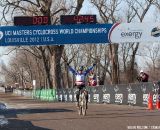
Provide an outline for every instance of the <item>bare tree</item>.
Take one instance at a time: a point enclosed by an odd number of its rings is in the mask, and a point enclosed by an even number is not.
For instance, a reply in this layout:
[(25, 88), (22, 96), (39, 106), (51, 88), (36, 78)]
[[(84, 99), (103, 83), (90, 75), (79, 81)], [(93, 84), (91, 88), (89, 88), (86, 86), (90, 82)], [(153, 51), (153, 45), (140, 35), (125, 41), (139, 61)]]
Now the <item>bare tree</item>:
[[(93, 3), (93, 5), (97, 8), (102, 19), (104, 23), (116, 23), (114, 22), (119, 21), (119, 18), (117, 14), (116, 16), (116, 13), (119, 9), (118, 8), (121, 2), (121, 0), (108, 0), (110, 1), (106, 0), (91, 0), (91, 3)], [(115, 84), (119, 82), (119, 71), (118, 54), (118, 44), (112, 44), (114, 43), (110, 44), (109, 43), (110, 52), (110, 56), (112, 64), (111, 75), (112, 83)]]
[(110, 63), (110, 59), (108, 54), (109, 50), (108, 52), (108, 47), (104, 44), (100, 44), (96, 45), (94, 44), (90, 44), (88, 45), (84, 45), (82, 49), (83, 55), (85, 55), (86, 59), (85, 60), (87, 64), (87, 66), (89, 66), (93, 64), (94, 63), (96, 63), (95, 72), (97, 76), (99, 76), (100, 83), (101, 85), (104, 84), (106, 77), (106, 73), (109, 73), (110, 76), (110, 70), (109, 72), (110, 65), (109, 67)]
[[(135, 18), (137, 17), (140, 22), (143, 22), (144, 19), (151, 6), (152, 4), (153, 6), (153, 0), (149, 0), (141, 1), (141, 2), (137, 0), (126, 0), (128, 5), (128, 10), (129, 8), (127, 15), (127, 21), (130, 22)], [(134, 72), (135, 58), (139, 47), (139, 43), (132, 43), (131, 52), (132, 50), (131, 54), (132, 53), (130, 57), (130, 75), (129, 82), (133, 82), (135, 78)], [(134, 10), (134, 14), (133, 12)]]
[[(33, 79), (37, 80), (37, 86), (41, 86), (43, 84), (44, 86), (44, 80), (43, 80), (45, 76), (43, 69), (41, 69), (42, 67), (41, 68), (43, 62), (40, 60), (42, 59), (37, 57), (39, 56), (35, 56), (36, 54), (34, 51), (34, 57), (32, 53), (28, 53), (29, 50), (22, 48), (16, 48), (16, 51), (13, 52), (9, 54), (13, 56), (12, 57), (7, 67), (2, 70), (5, 72), (6, 78), (8, 80), (13, 84), (16, 82), (18, 82), (23, 86), (25, 82), (32, 84)], [(12, 73), (12, 75), (11, 77), (9, 73)], [(17, 78), (14, 78), (15, 77)]]
[(76, 8), (74, 12), (75, 15), (78, 15), (80, 10), (81, 10), (83, 2), (85, 1), (83, 0), (77, 0), (77, 4)]
[(139, 55), (143, 57), (145, 59), (145, 63), (144, 67), (145, 65), (148, 69), (149, 74), (150, 76), (150, 80), (158, 80), (159, 71), (157, 70), (159, 70), (158, 66), (160, 53), (159, 54), (160, 49), (160, 45), (157, 43), (156, 45), (156, 43), (152, 45), (144, 45), (142, 49), (141, 50), (140, 52), (139, 50)]
[[(38, 0), (32, 1), (28, 0), (24, 0), (18, 1), (20, 0), (15, 0), (11, 2), (8, 0), (4, 0), (4, 1), (0, 3), (3, 8), (3, 18), (8, 24), (7, 15), (5, 14), (10, 14), (12, 18), (13, 18), (15, 14), (24, 15), (31, 15), (35, 16), (39, 15), (50, 16), (53, 24), (56, 24), (58, 20), (57, 19), (57, 14), (59, 14), (64, 13), (70, 9), (68, 9), (65, 8), (65, 0), (60, 1), (44, 0)], [(51, 88), (56, 87), (62, 88), (61, 81), (61, 65), (60, 63), (62, 54), (64, 47), (64, 45), (60, 45), (58, 46), (47, 46), (38, 47), (38, 48), (41, 53), (42, 59), (43, 59), (43, 63), (47, 78), (48, 83)], [(75, 15), (78, 15), (83, 3), (83, 1), (77, 0)], [(50, 61), (47, 61), (48, 65), (46, 65), (46, 59), (49, 58)], [(49, 54), (50, 57), (48, 57), (48, 54), (46, 56), (46, 51), (50, 53)], [(51, 84), (51, 80), (52, 78), (52, 82)], [(52, 76), (51, 78), (49, 77)]]

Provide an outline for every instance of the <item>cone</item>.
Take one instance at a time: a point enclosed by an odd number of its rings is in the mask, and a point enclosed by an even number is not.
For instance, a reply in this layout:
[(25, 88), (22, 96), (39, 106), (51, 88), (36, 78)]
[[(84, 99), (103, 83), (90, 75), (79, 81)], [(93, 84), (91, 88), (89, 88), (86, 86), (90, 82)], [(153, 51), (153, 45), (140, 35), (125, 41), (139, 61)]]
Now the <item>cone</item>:
[(148, 102), (148, 108), (149, 110), (153, 110), (153, 97), (151, 93), (149, 93)]
[(156, 105), (156, 109), (160, 109), (160, 98), (159, 100), (160, 95), (157, 96)]

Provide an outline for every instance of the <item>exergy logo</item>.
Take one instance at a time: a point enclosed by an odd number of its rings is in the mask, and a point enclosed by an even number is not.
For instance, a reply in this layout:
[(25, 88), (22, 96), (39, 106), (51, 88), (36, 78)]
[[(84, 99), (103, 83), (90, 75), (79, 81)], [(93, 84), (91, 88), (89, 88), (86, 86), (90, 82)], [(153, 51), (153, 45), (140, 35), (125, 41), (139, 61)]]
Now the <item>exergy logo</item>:
[(3, 33), (4, 32), (0, 31), (0, 41), (3, 37)]
[(140, 39), (142, 35), (142, 32), (138, 31), (137, 31), (127, 30), (129, 31), (122, 32), (121, 35), (123, 38), (131, 38)]
[[(109, 31), (108, 36), (109, 42), (116, 42), (123, 41), (128, 40), (126, 41), (131, 41), (131, 42), (135, 40), (137, 41), (137, 39), (141, 39), (143, 32), (143, 30), (141, 29), (136, 28), (136, 27), (123, 24), (117, 23), (113, 25)], [(115, 40), (115, 39), (119, 39), (120, 40)], [(130, 27), (125, 27), (128, 26)]]
[(154, 28), (153, 28), (151, 32), (151, 36), (158, 37), (160, 36), (160, 27), (156, 27)]

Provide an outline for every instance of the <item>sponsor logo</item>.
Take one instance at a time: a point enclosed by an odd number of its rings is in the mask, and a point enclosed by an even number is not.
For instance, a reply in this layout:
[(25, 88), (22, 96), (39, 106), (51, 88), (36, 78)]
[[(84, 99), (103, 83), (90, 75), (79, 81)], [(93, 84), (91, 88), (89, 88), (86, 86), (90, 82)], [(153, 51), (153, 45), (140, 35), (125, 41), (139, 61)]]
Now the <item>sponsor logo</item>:
[(114, 87), (114, 91), (117, 93), (119, 91), (119, 87), (117, 85)]
[(56, 99), (58, 99), (58, 95), (56, 93)]
[(60, 93), (58, 94), (62, 94), (62, 91), (61, 90), (57, 91)]
[(72, 95), (70, 93), (69, 97), (69, 101), (72, 101)]
[(142, 92), (145, 93), (146, 91), (146, 87), (147, 86), (143, 85), (141, 87)]
[(157, 98), (157, 94), (153, 94), (153, 102), (156, 102)]
[(136, 94), (128, 94), (128, 103), (132, 104), (136, 104)]
[(153, 28), (151, 32), (151, 36), (158, 37), (160, 36), (160, 27), (156, 27), (154, 28)]
[(73, 90), (76, 95), (79, 91), (78, 89), (77, 89), (75, 89)]
[[(148, 102), (149, 94), (143, 94), (143, 104), (148, 104)], [(157, 99), (157, 95), (155, 94), (153, 94), (153, 99), (152, 99), (154, 103), (155, 103)]]
[(148, 94), (143, 94), (143, 104), (148, 104)]
[(106, 91), (106, 87), (104, 85), (102, 88), (103, 93), (107, 92)]
[(152, 91), (155, 93), (157, 93), (159, 89), (159, 86), (155, 84), (153, 84)]
[(156, 93), (158, 92), (159, 88), (153, 88), (152, 86), (152, 91)]
[(122, 103), (123, 99), (123, 94), (115, 94), (115, 103)]
[(71, 92), (71, 90), (68, 90), (69, 95)]
[(131, 93), (132, 89), (130, 85), (127, 87), (128, 94), (129, 93)]
[(62, 101), (62, 94), (60, 94), (59, 99), (59, 101)]
[(97, 89), (96, 91), (96, 88), (92, 88), (92, 92), (95, 93), (96, 93)]
[(121, 33), (121, 37), (124, 38), (131, 38), (140, 39), (142, 35), (142, 32), (140, 31), (133, 31), (128, 29), (128, 31), (122, 32)]
[(99, 94), (94, 94), (93, 97), (94, 102), (99, 102)]
[(64, 98), (64, 100), (67, 101), (67, 95), (65, 93)]
[(3, 33), (4, 32), (0, 31), (0, 41), (3, 37)]
[(74, 94), (74, 101), (78, 101), (76, 99), (76, 94)]
[(110, 103), (110, 94), (103, 94), (103, 102), (108, 103)]
[(66, 92), (66, 90), (63, 90), (64, 95)]

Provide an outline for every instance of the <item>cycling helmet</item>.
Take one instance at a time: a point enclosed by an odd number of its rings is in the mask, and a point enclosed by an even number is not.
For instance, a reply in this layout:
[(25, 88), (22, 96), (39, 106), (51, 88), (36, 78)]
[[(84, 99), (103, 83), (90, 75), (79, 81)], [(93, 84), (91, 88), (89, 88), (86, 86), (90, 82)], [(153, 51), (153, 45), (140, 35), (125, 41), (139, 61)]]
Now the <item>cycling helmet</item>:
[(83, 71), (84, 67), (82, 66), (80, 66), (78, 70), (81, 71)]

